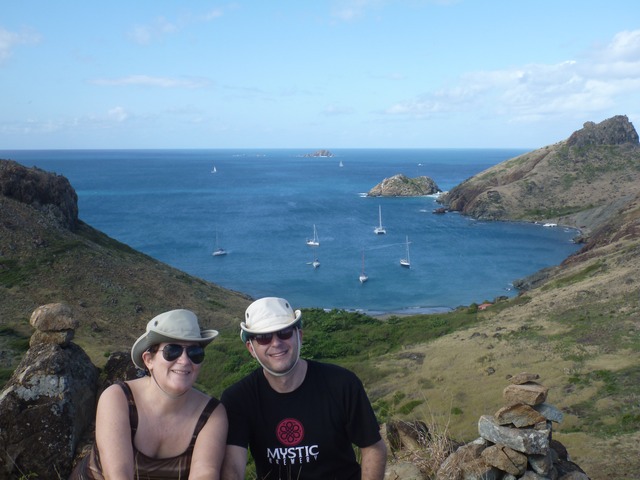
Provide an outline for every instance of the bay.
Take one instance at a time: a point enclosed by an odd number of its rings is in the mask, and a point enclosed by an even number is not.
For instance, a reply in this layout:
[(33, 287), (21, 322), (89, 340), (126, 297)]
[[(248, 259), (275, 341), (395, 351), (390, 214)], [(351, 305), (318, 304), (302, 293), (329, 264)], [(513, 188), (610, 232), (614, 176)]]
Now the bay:
[[(572, 241), (575, 230), (523, 223), (478, 221), (455, 213), (434, 216), (435, 197), (397, 198), (369, 198), (364, 194), (383, 179), (399, 173), (412, 177), (423, 175), (433, 178), (443, 191), (487, 168), (526, 151), (515, 149), (333, 149), (334, 157), (307, 157), (313, 150), (291, 149), (210, 149), (202, 150), (40, 150), (0, 151), (0, 156), (66, 176), (78, 193), (80, 219), (131, 247), (190, 274), (254, 297), (283, 296), (296, 308), (309, 307), (358, 309), (372, 313), (395, 312), (405, 313), (439, 311), (518, 293), (512, 287), (513, 280), (559, 263), (578, 248)], [(410, 242), (411, 269), (401, 267), (398, 260), (406, 255), (406, 237)], [(380, 207), (387, 235), (374, 235)], [(320, 246), (310, 248), (306, 243), (316, 225)], [(216, 245), (224, 248), (228, 255), (212, 256)], [(358, 279), (363, 267), (370, 278), (362, 285)], [(316, 269), (311, 264), (316, 257), (321, 265)]]

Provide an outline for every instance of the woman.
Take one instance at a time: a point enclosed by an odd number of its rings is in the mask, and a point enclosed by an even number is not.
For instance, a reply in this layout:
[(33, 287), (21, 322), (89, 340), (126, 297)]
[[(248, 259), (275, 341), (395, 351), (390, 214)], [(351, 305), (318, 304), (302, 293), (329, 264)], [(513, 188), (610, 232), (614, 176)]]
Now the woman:
[(219, 479), (224, 452), (228, 425), (225, 409), (217, 400), (193, 388), (204, 359), (204, 349), (219, 333), (214, 330), (200, 330), (196, 315), (188, 310), (179, 309), (163, 313), (152, 319), (147, 325), (146, 331), (134, 344), (131, 351), (132, 360), (137, 367), (146, 370), (148, 376), (112, 385), (103, 392), (98, 403), (96, 418), (96, 441), (91, 451), (77, 466), (71, 476), (71, 480), (134, 479)]

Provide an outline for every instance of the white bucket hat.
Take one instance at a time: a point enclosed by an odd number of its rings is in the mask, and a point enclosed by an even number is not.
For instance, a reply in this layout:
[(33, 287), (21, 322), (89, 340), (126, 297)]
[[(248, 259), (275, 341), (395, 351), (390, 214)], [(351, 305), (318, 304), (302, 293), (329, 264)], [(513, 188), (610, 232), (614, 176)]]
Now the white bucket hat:
[(241, 322), (241, 339), (246, 342), (251, 334), (273, 333), (282, 330), (299, 322), (301, 318), (301, 310), (293, 310), (288, 301), (282, 298), (272, 297), (265, 297), (255, 301), (246, 309), (245, 316), (245, 322)]
[(193, 312), (183, 309), (176, 309), (158, 315), (149, 321), (146, 328), (146, 332), (137, 339), (131, 350), (131, 357), (134, 364), (139, 368), (145, 370), (145, 365), (141, 355), (152, 346), (165, 342), (179, 341), (192, 342), (196, 342), (204, 346), (208, 345), (219, 333), (215, 330), (200, 330), (197, 317)]

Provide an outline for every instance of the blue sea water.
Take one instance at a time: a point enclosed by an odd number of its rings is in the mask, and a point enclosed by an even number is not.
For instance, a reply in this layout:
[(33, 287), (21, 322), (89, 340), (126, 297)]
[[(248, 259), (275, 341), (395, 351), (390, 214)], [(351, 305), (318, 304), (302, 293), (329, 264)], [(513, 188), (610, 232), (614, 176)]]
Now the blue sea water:
[[(247, 150), (110, 150), (0, 151), (0, 157), (67, 176), (78, 194), (80, 219), (123, 243), (188, 273), (251, 296), (283, 296), (297, 308), (308, 307), (359, 309), (373, 313), (435, 311), (516, 294), (511, 281), (559, 263), (578, 248), (571, 241), (576, 231), (522, 223), (478, 221), (455, 213), (435, 216), (431, 211), (439, 206), (433, 197), (403, 198), (369, 198), (363, 194), (385, 178), (400, 173), (412, 177), (423, 175), (433, 178), (442, 190), (447, 190), (488, 167), (525, 152), (517, 149), (333, 149), (334, 157), (304, 157), (309, 151), (289, 149)], [(406, 237), (410, 243), (411, 269), (401, 267), (398, 260), (406, 255)], [(374, 235), (380, 206), (387, 235)], [(310, 247), (305, 244), (316, 225), (320, 247)], [(224, 256), (211, 256), (216, 244), (229, 252)], [(364, 265), (369, 280), (362, 285), (358, 279)], [(315, 256), (322, 263), (318, 269), (311, 267)]]

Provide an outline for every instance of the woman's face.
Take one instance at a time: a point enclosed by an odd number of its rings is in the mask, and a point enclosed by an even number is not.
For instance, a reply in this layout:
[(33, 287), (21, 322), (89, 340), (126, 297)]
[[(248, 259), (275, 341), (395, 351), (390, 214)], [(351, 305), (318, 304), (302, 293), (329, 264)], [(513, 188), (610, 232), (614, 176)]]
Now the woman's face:
[(170, 393), (177, 394), (183, 393), (187, 389), (191, 388), (197, 379), (204, 356), (204, 347), (195, 342), (190, 342), (176, 341), (178, 342), (163, 343), (159, 344), (156, 353), (146, 352), (144, 356), (145, 363), (151, 374), (162, 389)]

